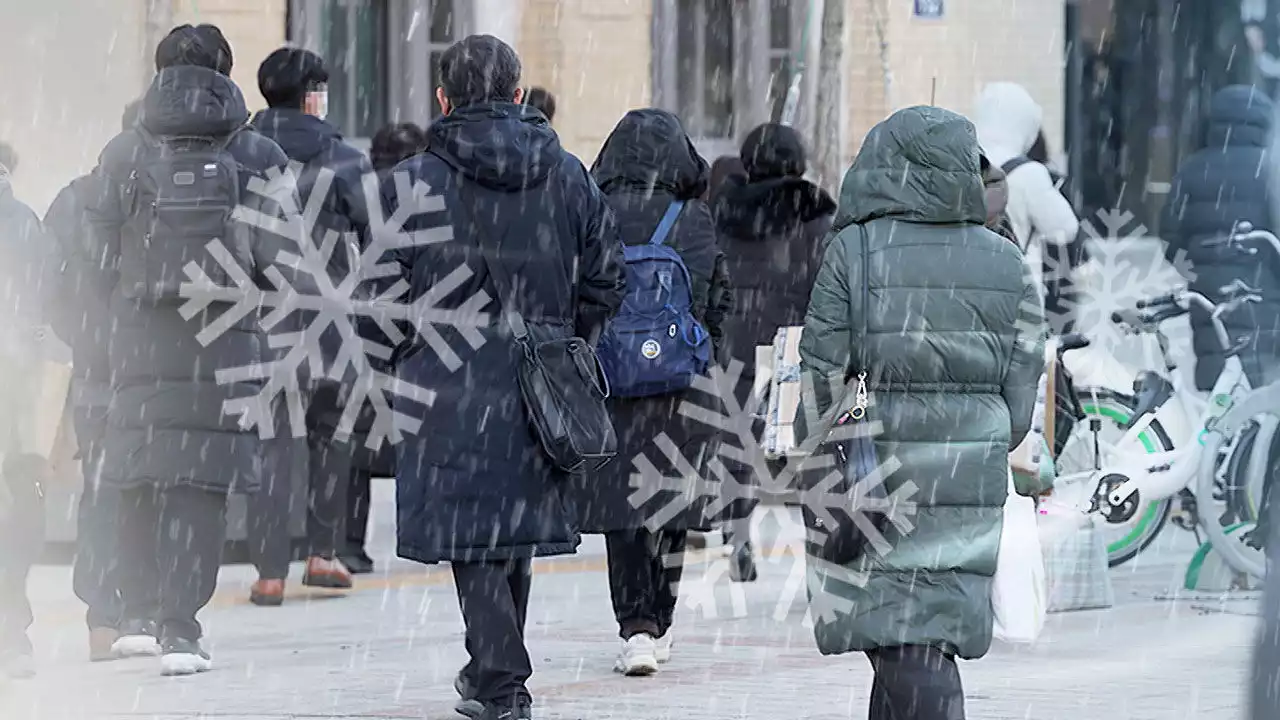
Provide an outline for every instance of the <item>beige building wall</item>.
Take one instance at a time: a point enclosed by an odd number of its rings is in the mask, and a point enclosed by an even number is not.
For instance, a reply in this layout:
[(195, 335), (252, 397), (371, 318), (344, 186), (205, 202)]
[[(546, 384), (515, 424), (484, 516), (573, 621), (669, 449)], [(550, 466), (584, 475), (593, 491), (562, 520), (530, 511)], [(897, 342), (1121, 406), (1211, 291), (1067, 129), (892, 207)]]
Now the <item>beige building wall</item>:
[(0, 3), (0, 139), (13, 145), (21, 159), (12, 182), (17, 196), (42, 214), (57, 193), (69, 180), (92, 169), (101, 149), (120, 128), (120, 115), (126, 103), (138, 96), (143, 76), (143, 0), (41, 0)]
[(268, 54), (285, 43), (287, 23), (287, 0), (176, 0), (172, 0), (172, 25), (209, 23), (219, 26), (231, 45), (234, 59), (232, 78), (240, 87), (251, 112), (265, 108), (265, 104), (257, 87), (257, 69)]
[[(974, 98), (985, 83), (996, 81), (1020, 82), (1044, 109), (1046, 137), (1053, 152), (1062, 152), (1064, 112), (1064, 0), (951, 0), (945, 3), (945, 16), (937, 21), (913, 17), (913, 2), (884, 0), (849, 0), (854, 37), (847, 49), (852, 83), (847, 103), (850, 114), (850, 154), (855, 153), (865, 133), (891, 110), (930, 102), (936, 84), (935, 104), (970, 115)], [(884, 29), (890, 73), (890, 108), (884, 104), (884, 84), (878, 42), (874, 30), (877, 18)]]
[(651, 104), (652, 0), (522, 0), (526, 3), (517, 48), (523, 59), (525, 85), (542, 85), (557, 95), (556, 127), (565, 147), (589, 167), (612, 128), (628, 110)]

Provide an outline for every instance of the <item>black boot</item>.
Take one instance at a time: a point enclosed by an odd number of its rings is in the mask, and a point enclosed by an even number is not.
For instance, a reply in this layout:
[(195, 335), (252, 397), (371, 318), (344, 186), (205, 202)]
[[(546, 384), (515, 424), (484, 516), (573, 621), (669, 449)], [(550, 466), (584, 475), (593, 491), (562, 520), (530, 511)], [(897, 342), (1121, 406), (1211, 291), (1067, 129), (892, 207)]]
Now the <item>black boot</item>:
[(735, 582), (755, 582), (758, 577), (752, 546), (749, 542), (734, 546), (730, 559), (730, 579)]

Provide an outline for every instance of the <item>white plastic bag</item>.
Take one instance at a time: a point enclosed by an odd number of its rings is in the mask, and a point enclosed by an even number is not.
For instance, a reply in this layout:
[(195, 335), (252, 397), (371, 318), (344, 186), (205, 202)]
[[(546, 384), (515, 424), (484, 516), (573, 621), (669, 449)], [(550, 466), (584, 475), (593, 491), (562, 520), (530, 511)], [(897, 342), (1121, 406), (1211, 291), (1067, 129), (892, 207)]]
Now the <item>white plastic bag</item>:
[(1012, 643), (1031, 643), (1037, 639), (1045, 623), (1048, 604), (1048, 591), (1035, 505), (1032, 499), (1016, 495), (1010, 474), (1008, 495), (1004, 507), (1004, 516), (996, 571), (993, 584), (992, 601), (994, 616), (994, 637)]

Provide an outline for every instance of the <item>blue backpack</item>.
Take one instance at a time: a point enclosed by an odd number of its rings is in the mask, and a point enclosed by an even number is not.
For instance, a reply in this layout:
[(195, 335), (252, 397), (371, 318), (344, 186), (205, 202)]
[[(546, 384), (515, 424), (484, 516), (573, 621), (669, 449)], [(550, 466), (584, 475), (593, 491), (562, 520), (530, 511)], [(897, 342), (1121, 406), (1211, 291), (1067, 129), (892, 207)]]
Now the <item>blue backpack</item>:
[(707, 331), (692, 315), (692, 286), (688, 269), (674, 248), (664, 244), (684, 206), (683, 200), (670, 204), (647, 244), (623, 247), (626, 270), (627, 293), (621, 308), (604, 332), (598, 345), (598, 355), (614, 397), (633, 398), (660, 395), (689, 388), (696, 376), (704, 374), (710, 365), (712, 348)]

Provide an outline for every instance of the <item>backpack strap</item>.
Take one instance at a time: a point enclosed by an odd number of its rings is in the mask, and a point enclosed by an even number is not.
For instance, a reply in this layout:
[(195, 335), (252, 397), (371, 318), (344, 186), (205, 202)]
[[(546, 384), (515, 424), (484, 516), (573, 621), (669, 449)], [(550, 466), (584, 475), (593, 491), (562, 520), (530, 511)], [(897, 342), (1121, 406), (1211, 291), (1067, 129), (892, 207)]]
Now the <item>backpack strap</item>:
[(681, 200), (676, 200), (671, 203), (664, 214), (653, 233), (648, 242), (649, 245), (662, 245), (668, 237), (685, 205), (685, 201)]
[(1001, 165), (1001, 169), (1008, 175), (1021, 166), (1034, 162), (1031, 159), (1024, 155), (1019, 155), (1007, 161)]

